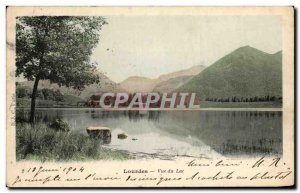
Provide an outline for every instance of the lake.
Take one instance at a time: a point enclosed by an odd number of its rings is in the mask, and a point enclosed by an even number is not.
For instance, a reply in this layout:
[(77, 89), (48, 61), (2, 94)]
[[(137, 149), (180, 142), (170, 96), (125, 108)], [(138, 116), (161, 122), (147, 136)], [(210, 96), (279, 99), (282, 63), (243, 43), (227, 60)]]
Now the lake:
[[(204, 156), (208, 158), (212, 158), (236, 156), (245, 156), (278, 155), (282, 155), (282, 111), (269, 109), (256, 111), (257, 110), (224, 109), (189, 111), (107, 111), (100, 109), (36, 109), (36, 118), (37, 122), (43, 122), (47, 123), (56, 119), (60, 118), (68, 122), (71, 127), (72, 132), (77, 132), (87, 135), (86, 130), (87, 126), (104, 126), (112, 129), (112, 137), (110, 142), (103, 145), (109, 148), (117, 149), (137, 153), (166, 155), (183, 156), (193, 156), (197, 157)], [(17, 112), (17, 117), (26, 117), (28, 114), (28, 110), (20, 109)], [(118, 139), (117, 135), (124, 132), (129, 136), (125, 139)]]

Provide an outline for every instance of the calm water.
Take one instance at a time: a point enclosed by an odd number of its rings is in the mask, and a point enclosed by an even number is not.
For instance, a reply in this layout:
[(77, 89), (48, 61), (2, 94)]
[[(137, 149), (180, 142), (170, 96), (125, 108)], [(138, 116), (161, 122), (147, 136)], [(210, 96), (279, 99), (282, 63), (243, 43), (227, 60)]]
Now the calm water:
[[(57, 118), (61, 118), (69, 123), (73, 132), (78, 132), (87, 135), (86, 131), (86, 127), (91, 126), (104, 126), (112, 129), (112, 138), (110, 143), (105, 145), (112, 148), (126, 150), (131, 152), (135, 152), (180, 155), (197, 156), (204, 155), (210, 158), (222, 156), (258, 156), (266, 154), (282, 154), (282, 112), (278, 111), (200, 111), (192, 111), (188, 112), (176, 111), (169, 112), (163, 111), (152, 111), (141, 113), (138, 111), (103, 111), (99, 109), (36, 109), (36, 119), (40, 122), (48, 122)], [(129, 136), (125, 139), (118, 139), (117, 135), (124, 132)], [(26, 110), (17, 111), (17, 116), (26, 116)]]

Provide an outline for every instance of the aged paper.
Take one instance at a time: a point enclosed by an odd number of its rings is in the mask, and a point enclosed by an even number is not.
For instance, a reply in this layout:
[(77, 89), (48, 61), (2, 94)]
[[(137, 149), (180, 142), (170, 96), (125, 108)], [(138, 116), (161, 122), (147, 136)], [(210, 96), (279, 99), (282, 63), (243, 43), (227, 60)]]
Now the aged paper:
[(294, 7), (7, 7), (7, 152), (7, 187), (278, 187), (294, 185)]

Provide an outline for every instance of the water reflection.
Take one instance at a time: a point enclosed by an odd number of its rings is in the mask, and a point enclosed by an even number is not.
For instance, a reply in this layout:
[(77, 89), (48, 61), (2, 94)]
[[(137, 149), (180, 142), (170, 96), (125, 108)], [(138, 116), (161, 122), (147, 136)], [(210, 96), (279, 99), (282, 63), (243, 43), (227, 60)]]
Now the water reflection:
[[(112, 147), (134, 151), (153, 153), (160, 151), (171, 151), (180, 154), (204, 154), (231, 156), (243, 155), (244, 156), (257, 156), (265, 154), (282, 154), (282, 112), (270, 111), (193, 111), (187, 112), (173, 111), (169, 112), (163, 111), (151, 111), (147, 112), (133, 111), (108, 111), (84, 109), (65, 110), (63, 109), (37, 109), (36, 116), (37, 121), (47, 123), (57, 118), (62, 118), (71, 125), (73, 132), (78, 132), (86, 134), (85, 127), (92, 126), (104, 126), (112, 129), (112, 138), (110, 144)], [(17, 116), (19, 120), (26, 119), (28, 113), (24, 110), (17, 110)], [(118, 139), (116, 135), (122, 131), (128, 134), (129, 138), (125, 140)]]

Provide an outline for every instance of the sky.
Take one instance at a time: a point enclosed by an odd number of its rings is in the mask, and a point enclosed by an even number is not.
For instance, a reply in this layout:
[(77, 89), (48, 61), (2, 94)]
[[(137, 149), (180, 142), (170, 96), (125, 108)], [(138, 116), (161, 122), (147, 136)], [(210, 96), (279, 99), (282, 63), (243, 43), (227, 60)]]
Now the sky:
[(208, 66), (222, 57), (240, 47), (248, 45), (268, 53), (275, 53), (282, 49), (282, 37), (281, 26), (279, 17), (273, 16), (105, 16), (108, 24), (103, 27), (100, 33), (100, 41), (98, 45), (95, 49), (91, 58), (93, 62), (97, 62), (99, 70), (103, 72), (111, 79), (116, 82), (120, 82), (131, 76), (142, 76), (150, 78), (157, 78), (159, 75), (186, 69), (195, 65), (203, 64)]

